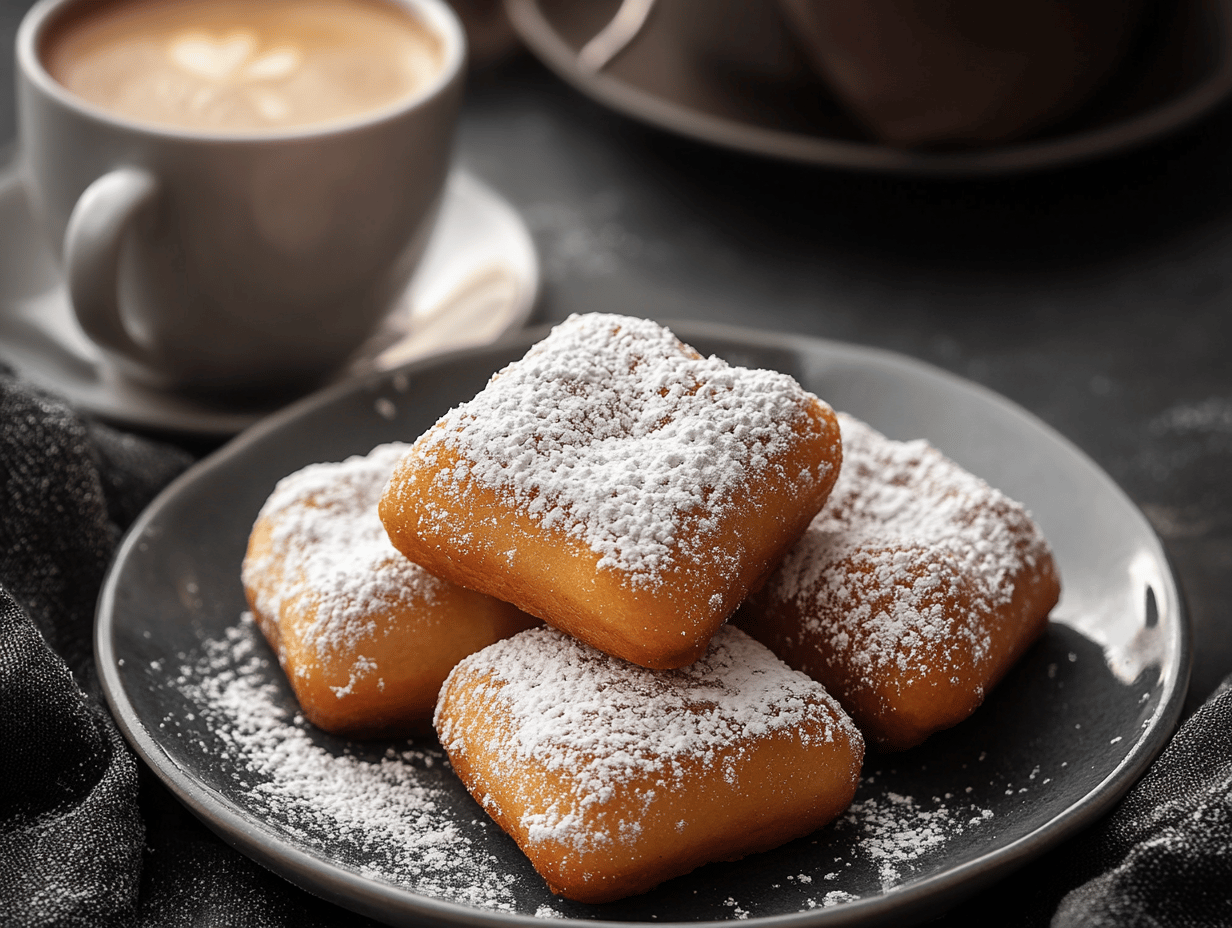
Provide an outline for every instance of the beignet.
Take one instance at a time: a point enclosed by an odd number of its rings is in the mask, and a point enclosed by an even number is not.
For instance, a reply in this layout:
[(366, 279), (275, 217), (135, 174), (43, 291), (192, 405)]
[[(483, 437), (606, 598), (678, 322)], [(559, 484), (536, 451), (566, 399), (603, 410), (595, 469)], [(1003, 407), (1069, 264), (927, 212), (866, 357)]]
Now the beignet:
[(670, 668), (689, 664), (703, 653), (712, 635), (800, 536), (829, 493), (842, 461), (839, 432), (833, 411), (785, 374), (730, 366), (719, 358), (703, 358), (654, 322), (622, 316), (590, 315), (570, 317), (524, 357), (500, 371), (474, 399), (452, 410), (417, 441), (397, 469), (379, 509), (394, 546), (437, 575), (508, 601), (602, 650), (647, 667)]
[(256, 622), (272, 645), (306, 717), (323, 730), (352, 737), (389, 736), (429, 732), (436, 698), (445, 677), (459, 659), (497, 640), (539, 623), (513, 606), (440, 580), (393, 549), (375, 510), (389, 475), (409, 446), (392, 443), (343, 462), (312, 465), (281, 480), (258, 515), (243, 564), (242, 581)]
[(827, 504), (764, 587), (747, 601), (734, 621), (792, 666), (821, 682), (847, 709), (871, 745), (887, 750), (904, 750), (968, 717), (1007, 670), (1043, 632), (1060, 592), (1059, 578), (1045, 538), (1023, 508), (922, 441), (894, 442), (851, 416), (839, 414), (845, 452), (842, 472)]
[(461, 661), (443, 686), (434, 724), (455, 771), (478, 802), (520, 846), (554, 893), (595, 904), (641, 893), (710, 861), (734, 860), (808, 834), (835, 818), (853, 799), (863, 758), (863, 743), (857, 728), (819, 684), (791, 670), (746, 634), (729, 625), (718, 632), (700, 661), (678, 670), (650, 671), (603, 653), (550, 628), (533, 629), (493, 645)]

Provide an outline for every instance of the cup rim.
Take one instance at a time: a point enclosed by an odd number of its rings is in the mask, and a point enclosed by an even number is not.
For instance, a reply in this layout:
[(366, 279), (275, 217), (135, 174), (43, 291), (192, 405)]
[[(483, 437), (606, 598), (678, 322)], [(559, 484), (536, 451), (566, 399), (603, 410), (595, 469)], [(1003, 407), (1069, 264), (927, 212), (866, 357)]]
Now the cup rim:
[(73, 93), (50, 74), (38, 53), (39, 43), (47, 27), (64, 8), (90, 0), (38, 0), (23, 17), (16, 35), (16, 58), (20, 73), (43, 93), (65, 106), (96, 120), (123, 130), (166, 139), (256, 145), (273, 141), (325, 138), (392, 121), (442, 95), (460, 79), (465, 67), (467, 48), (465, 33), (457, 16), (445, 0), (383, 0), (406, 9), (441, 37), (444, 53), (440, 71), (416, 92), (383, 107), (341, 119), (279, 130), (252, 132), (197, 129), (134, 119), (99, 106)]

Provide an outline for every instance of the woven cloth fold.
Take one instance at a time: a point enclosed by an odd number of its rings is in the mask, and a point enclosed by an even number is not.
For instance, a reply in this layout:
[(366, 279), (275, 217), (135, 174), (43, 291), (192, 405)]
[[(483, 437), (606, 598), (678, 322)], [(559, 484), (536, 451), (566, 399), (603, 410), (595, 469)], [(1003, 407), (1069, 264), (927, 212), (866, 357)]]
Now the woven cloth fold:
[(127, 924), (135, 913), (144, 832), (137, 806), (137, 768), (110, 718), (83, 694), (62, 660), (52, 652), (30, 619), (4, 590), (0, 589), (0, 736), (0, 755), (5, 773), (0, 782), (0, 912), (8, 912), (16, 924), (102, 926)]
[[(132, 755), (102, 703), (92, 656), (92, 616), (106, 566), (124, 529), (163, 486), (192, 462), (184, 451), (87, 421), (58, 399), (23, 382), (0, 366), (0, 771), (0, 926), (168, 926), (239, 925), (297, 928), (373, 925), (371, 921), (310, 897), (235, 852), (198, 823)], [(1018, 875), (979, 896), (935, 924), (961, 924), (972, 918), (1022, 925), (1232, 925), (1232, 689), (1225, 688), (1189, 719), (1146, 776), (1107, 819)]]
[(1066, 849), (1082, 882), (1064, 897), (1052, 921), (1054, 928), (1150, 928), (1167, 925), (1232, 926), (1232, 680), (1230, 676), (1213, 696), (1184, 724), (1144, 778), (1136, 784), (1114, 813)]
[(238, 925), (278, 928), (373, 924), (296, 889), (228, 847), (190, 815), (132, 755), (103, 704), (93, 661), (92, 632), (95, 606), (106, 567), (124, 530), (162, 488), (193, 461), (188, 452), (83, 419), (56, 397), (28, 385), (0, 365), (0, 772), (0, 927), (79, 926), (86, 928)]

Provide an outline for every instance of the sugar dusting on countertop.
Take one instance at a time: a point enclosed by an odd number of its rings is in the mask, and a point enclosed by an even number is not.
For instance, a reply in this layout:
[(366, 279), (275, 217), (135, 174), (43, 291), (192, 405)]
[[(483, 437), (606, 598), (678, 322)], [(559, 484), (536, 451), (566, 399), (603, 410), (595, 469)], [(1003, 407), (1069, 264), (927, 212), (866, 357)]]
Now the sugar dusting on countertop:
[(342, 462), (312, 464), (280, 480), (257, 517), (272, 525), (270, 550), (264, 558), (245, 558), (242, 575), (246, 588), (257, 591), (255, 606), (265, 616), (280, 617), (284, 604), (291, 604), (297, 612), (314, 615), (312, 624), (301, 633), (305, 640), (314, 641), (318, 659), (324, 661), (349, 656), (355, 642), (370, 639), (375, 628), (373, 615), (419, 602), (432, 603), (443, 582), (395, 550), (378, 516), (377, 505), (389, 477), (410, 446), (399, 442), (378, 446), (366, 456), (353, 456)]
[[(678, 557), (704, 557), (715, 514), (722, 513), (737, 489), (756, 479), (802, 490), (830, 477), (830, 463), (799, 473), (784, 474), (774, 460), (798, 442), (815, 398), (786, 374), (731, 366), (717, 357), (703, 358), (679, 342), (670, 331), (645, 319), (591, 313), (569, 318), (519, 360), (500, 370), (474, 399), (453, 409), (416, 444), (416, 455), (427, 456), (442, 448), (460, 456), (464, 463), (437, 476), (433, 490), (453, 500), (464, 498), (468, 480), (509, 493), (540, 527), (579, 539), (601, 557), (599, 566), (628, 572), (635, 582), (649, 584)], [(428, 512), (434, 531), (449, 533), (445, 512)], [(465, 547), (466, 538), (456, 538), (454, 547)]]
[(466, 700), (475, 699), (475, 710), (505, 719), (494, 750), (501, 760), (494, 775), (513, 778), (532, 759), (549, 771), (563, 774), (571, 795), (527, 823), (531, 842), (557, 839), (580, 847), (616, 836), (590, 835), (581, 828), (580, 812), (590, 804), (607, 802), (624, 783), (651, 775), (671, 781), (671, 772), (682, 763), (697, 762), (714, 777), (734, 777), (729, 765), (739, 761), (727, 751), (733, 744), (749, 744), (781, 732), (796, 732), (806, 745), (813, 738), (862, 744), (860, 733), (835, 700), (815, 681), (787, 667), (766, 648), (733, 626), (721, 628), (700, 660), (676, 671), (654, 671), (614, 658), (549, 627), (535, 628), (494, 644), (464, 659), (445, 682), (434, 723), (449, 754), (466, 750)]
[[(1011, 600), (1016, 574), (1048, 557), (1047, 543), (1024, 508), (938, 452), (925, 441), (893, 442), (852, 416), (838, 414), (843, 440), (843, 468), (826, 504), (768, 584), (765, 596), (780, 601), (796, 600), (805, 616), (804, 633), (823, 636), (835, 652), (846, 653), (858, 639), (860, 648), (849, 656), (864, 663), (866, 676), (879, 676), (888, 665), (907, 675), (926, 670), (928, 648), (963, 638), (977, 666), (989, 656), (990, 638), (985, 618)], [(959, 598), (969, 601), (969, 610), (957, 617), (944, 604)]]

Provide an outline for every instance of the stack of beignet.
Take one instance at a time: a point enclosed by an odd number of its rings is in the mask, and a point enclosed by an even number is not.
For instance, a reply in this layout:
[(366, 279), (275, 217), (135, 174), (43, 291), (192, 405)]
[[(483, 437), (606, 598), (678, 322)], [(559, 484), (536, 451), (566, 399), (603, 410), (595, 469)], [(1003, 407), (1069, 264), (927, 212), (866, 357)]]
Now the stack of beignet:
[(421, 437), (397, 469), (380, 504), (381, 516), (397, 549), (442, 577), (514, 603), (559, 631), (528, 632), (466, 659), (449, 676), (438, 704), (435, 724), (455, 770), (469, 790), (517, 842), (556, 893), (594, 903), (640, 892), (708, 861), (737, 858), (811, 832), (838, 814), (853, 798), (863, 754), (862, 737), (824, 689), (733, 628), (715, 635), (749, 591), (764, 580), (820, 509), (838, 474), (842, 454), (835, 413), (787, 376), (703, 358), (663, 328), (645, 320), (598, 315), (572, 318)]
[[(453, 767), (472, 795), (517, 842), (554, 891), (577, 901), (601, 902), (640, 892), (709, 861), (735, 859), (809, 833), (837, 816), (855, 795), (865, 742), (850, 713), (882, 747), (905, 747), (967, 714), (1042, 628), (1057, 591), (1049, 551), (1025, 513), (922, 445), (891, 443), (831, 408), (783, 374), (739, 368), (700, 355), (653, 322), (621, 316), (572, 316), (522, 358), (498, 372), (474, 399), (450, 411), (409, 448), (380, 450), (345, 481), (364, 483), (365, 534), (374, 532), (376, 470), (393, 471), (377, 507), (386, 536), (366, 567), (353, 557), (344, 570), (364, 572), (362, 597), (306, 583), (324, 562), (344, 572), (338, 553), (312, 553), (338, 532), (329, 512), (361, 505), (357, 491), (324, 488), (343, 473), (309, 468), (295, 493), (280, 484), (254, 529), (243, 577), (256, 618), (276, 648), (309, 718), (348, 733), (389, 732), (397, 715), (423, 720), (423, 685), (400, 702), (391, 698), (392, 666), (425, 648), (439, 655), (418, 682), (452, 666), (435, 702), (434, 724)], [(424, 635), (405, 608), (412, 600), (456, 601), (454, 649)], [(753, 637), (724, 624), (746, 598), (739, 622)], [(928, 529), (912, 535), (908, 523), (924, 515)]]

